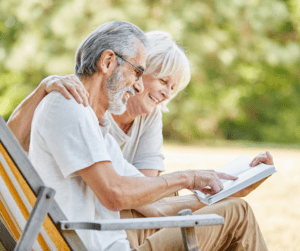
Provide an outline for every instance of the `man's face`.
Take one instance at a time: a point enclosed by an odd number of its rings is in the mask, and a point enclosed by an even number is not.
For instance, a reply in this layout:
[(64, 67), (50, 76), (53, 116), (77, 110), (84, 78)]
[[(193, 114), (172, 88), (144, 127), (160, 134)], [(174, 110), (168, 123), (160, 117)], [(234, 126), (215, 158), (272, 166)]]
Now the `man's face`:
[(135, 95), (135, 91), (133, 87), (128, 87), (123, 83), (125, 83), (123, 75), (123, 70), (124, 70), (122, 66), (118, 66), (114, 71), (111, 77), (106, 81), (107, 85), (108, 96), (109, 100), (108, 111), (114, 114), (120, 114), (124, 113), (126, 109), (127, 100), (127, 93), (130, 93), (131, 95)]
[[(136, 92), (141, 93), (144, 89), (143, 85), (142, 78), (138, 79), (136, 75), (140, 73), (133, 66), (126, 62), (125, 62), (120, 66), (116, 67), (116, 68), (110, 77), (106, 80), (109, 102), (108, 107), (108, 111), (115, 114), (121, 114), (125, 112), (128, 99), (136, 93)], [(144, 47), (140, 41), (136, 41), (136, 54), (134, 58), (127, 59), (129, 62), (140, 68), (145, 69), (146, 57), (146, 52)]]

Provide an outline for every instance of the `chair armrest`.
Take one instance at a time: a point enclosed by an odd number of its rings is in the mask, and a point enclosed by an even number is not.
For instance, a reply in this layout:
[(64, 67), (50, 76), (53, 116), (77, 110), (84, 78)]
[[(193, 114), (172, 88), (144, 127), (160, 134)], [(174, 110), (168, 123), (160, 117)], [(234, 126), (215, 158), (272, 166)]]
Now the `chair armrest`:
[(77, 229), (96, 230), (100, 231), (115, 230), (138, 229), (149, 229), (164, 228), (185, 227), (189, 227), (211, 225), (219, 225), (224, 224), (224, 218), (218, 215), (214, 214), (208, 214), (204, 215), (196, 215), (180, 216), (158, 217), (127, 219), (105, 220), (90, 222), (60, 221), (58, 227), (62, 230), (73, 230)]

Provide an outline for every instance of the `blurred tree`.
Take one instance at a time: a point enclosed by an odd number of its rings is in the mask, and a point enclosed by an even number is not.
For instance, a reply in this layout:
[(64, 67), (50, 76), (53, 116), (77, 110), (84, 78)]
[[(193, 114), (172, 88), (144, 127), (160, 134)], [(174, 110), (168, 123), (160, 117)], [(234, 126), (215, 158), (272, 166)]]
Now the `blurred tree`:
[(212, 138), (237, 139), (259, 141), (297, 143), (300, 139), (300, 102), (299, 73), (300, 57), (299, 35), (300, 10), (298, 0), (255, 0), (251, 1), (241, 0), (191, 0), (187, 1), (155, 0), (133, 0), (129, 1), (93, 0), (45, 0), (41, 2), (33, 0), (0, 1), (0, 113), (6, 119), (22, 99), (47, 75), (73, 73), (74, 57), (77, 47), (88, 34), (100, 24), (112, 20), (122, 20), (132, 22), (144, 30), (164, 30), (170, 32), (174, 38), (186, 51), (192, 63), (192, 80), (188, 87), (175, 98), (169, 105), (170, 112), (164, 114), (164, 137), (169, 140), (190, 141), (194, 139)]
[(181, 11), (188, 13), (184, 18), (186, 25), (184, 31), (183, 44), (188, 48), (189, 56), (194, 65), (192, 81), (185, 91), (186, 94), (177, 97), (175, 102), (170, 103), (170, 112), (164, 116), (165, 121), (164, 128), (166, 137), (170, 139), (175, 137), (181, 140), (188, 141), (195, 138), (211, 138), (222, 137), (228, 139), (240, 140), (294, 143), (299, 142), (300, 105), (298, 101), (300, 96), (299, 89), (299, 78), (300, 48), (298, 40), (299, 36), (299, 9), (293, 7), (299, 6), (298, 1), (244, 1), (225, 0), (221, 1), (189, 1)]

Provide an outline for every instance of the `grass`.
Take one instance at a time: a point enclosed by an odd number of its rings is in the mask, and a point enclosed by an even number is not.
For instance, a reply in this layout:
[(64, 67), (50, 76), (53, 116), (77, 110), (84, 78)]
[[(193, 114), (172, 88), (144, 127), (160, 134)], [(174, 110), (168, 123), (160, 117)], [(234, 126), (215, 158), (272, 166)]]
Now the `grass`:
[[(254, 157), (262, 151), (269, 150), (273, 156), (277, 172), (264, 182), (260, 187), (244, 198), (251, 206), (255, 214), (269, 250), (276, 251), (294, 251), (299, 250), (300, 242), (299, 234), (300, 226), (300, 185), (299, 187), (300, 177), (300, 149), (296, 146), (287, 148), (266, 144), (260, 145), (251, 144), (247, 145), (238, 143), (232, 144), (224, 144), (200, 146), (194, 145), (190, 146), (186, 145), (164, 145), (163, 150), (165, 157), (166, 172), (171, 172), (186, 169), (216, 169), (227, 163), (236, 157), (242, 155), (246, 155), (250, 157)], [(182, 195), (191, 193), (185, 189), (179, 192)]]

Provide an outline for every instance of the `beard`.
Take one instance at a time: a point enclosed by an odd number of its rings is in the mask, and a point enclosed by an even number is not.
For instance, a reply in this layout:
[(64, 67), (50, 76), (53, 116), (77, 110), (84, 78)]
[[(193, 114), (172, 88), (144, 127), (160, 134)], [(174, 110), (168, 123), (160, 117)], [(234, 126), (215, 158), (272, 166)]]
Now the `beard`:
[(118, 66), (114, 71), (111, 76), (106, 82), (106, 86), (108, 94), (108, 108), (107, 110), (112, 113), (118, 115), (122, 114), (126, 111), (127, 99), (123, 99), (124, 95), (127, 91), (134, 95), (135, 91), (133, 87), (126, 87), (123, 75), (123, 67)]

